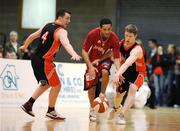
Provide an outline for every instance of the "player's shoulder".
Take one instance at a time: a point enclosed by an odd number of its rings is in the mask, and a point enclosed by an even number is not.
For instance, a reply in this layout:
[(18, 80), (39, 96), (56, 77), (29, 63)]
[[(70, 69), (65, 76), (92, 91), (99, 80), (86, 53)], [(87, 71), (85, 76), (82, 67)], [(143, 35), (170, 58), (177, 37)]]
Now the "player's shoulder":
[(58, 28), (60, 29), (56, 30), (55, 34), (54, 34), (56, 38), (59, 38), (57, 39), (67, 37), (68, 33), (66, 29), (62, 28)]
[(143, 49), (141, 45), (137, 44), (132, 50), (132, 52), (143, 53)]
[(114, 39), (118, 39), (119, 41), (119, 39), (115, 32), (111, 32), (111, 37)]
[(112, 31), (111, 34), (112, 36), (117, 37), (118, 37), (115, 32)]
[(57, 33), (63, 33), (67, 34), (68, 33), (66, 29), (63, 28), (59, 28), (57, 31)]
[(46, 23), (43, 27), (44, 28), (51, 26), (52, 26), (53, 22), (48, 22), (50, 23)]
[(63, 28), (59, 28), (60, 31), (67, 32), (67, 30)]
[(111, 32), (110, 38), (109, 38), (111, 42), (115, 42), (118, 43), (119, 41), (119, 39), (117, 35), (113, 32)]
[(91, 29), (88, 33), (88, 36), (97, 36), (99, 34), (100, 30), (99, 28), (93, 28), (95, 29)]
[(53, 26), (54, 28), (54, 23), (52, 22), (48, 23), (46, 23), (42, 28), (42, 30), (46, 30), (44, 31), (49, 30), (53, 30), (54, 29)]
[(136, 44), (135, 48), (141, 50), (143, 50), (143, 45), (137, 44)]

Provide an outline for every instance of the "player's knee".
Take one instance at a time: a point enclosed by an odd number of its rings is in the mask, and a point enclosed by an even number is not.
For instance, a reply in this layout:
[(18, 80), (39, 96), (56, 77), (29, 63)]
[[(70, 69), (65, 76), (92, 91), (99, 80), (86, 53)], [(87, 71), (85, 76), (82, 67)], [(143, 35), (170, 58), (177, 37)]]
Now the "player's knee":
[(136, 85), (132, 84), (131, 83), (128, 93), (130, 95), (135, 95), (135, 93), (136, 93), (138, 89)]
[(88, 93), (90, 94), (94, 94), (95, 92), (95, 87), (90, 87), (92, 88), (88, 89)]
[(117, 92), (116, 95), (117, 98), (121, 97), (121, 93), (119, 92)]
[(124, 96), (126, 92), (120, 93), (121, 92), (117, 92), (116, 95), (117, 98), (125, 97)]
[(61, 89), (61, 84), (59, 84), (55, 86), (52, 86), (52, 88), (58, 91)]
[(102, 72), (102, 76), (108, 76), (109, 75), (109, 71), (105, 69), (103, 69)]

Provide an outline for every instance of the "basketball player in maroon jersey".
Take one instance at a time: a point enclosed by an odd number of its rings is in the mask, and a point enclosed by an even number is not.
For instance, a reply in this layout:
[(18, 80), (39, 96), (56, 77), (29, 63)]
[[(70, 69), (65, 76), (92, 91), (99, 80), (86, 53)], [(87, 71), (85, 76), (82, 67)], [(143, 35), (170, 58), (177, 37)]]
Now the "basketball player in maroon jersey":
[(57, 12), (57, 18), (53, 23), (49, 23), (44, 26), (44, 27), (33, 33), (25, 40), (24, 45), (19, 48), (20, 50), (25, 51), (32, 42), (34, 40), (39, 37), (40, 42), (35, 52), (32, 57), (31, 62), (35, 77), (40, 84), (33, 94), (31, 98), (24, 104), (21, 107), (25, 112), (34, 117), (35, 116), (32, 110), (33, 104), (38, 97), (42, 94), (50, 87), (51, 87), (51, 89), (49, 95), (49, 103), (48, 112), (47, 110), (46, 116), (52, 119), (59, 119), (64, 121), (65, 117), (57, 113), (55, 109), (55, 106), (58, 95), (61, 88), (61, 84), (55, 69), (55, 67), (53, 63), (56, 53), (62, 45), (71, 56), (71, 59), (74, 60), (79, 61), (81, 58), (74, 50), (69, 41), (68, 36), (66, 29), (70, 22), (71, 14), (69, 11), (62, 9)]
[(102, 77), (101, 92), (99, 96), (103, 99), (105, 95), (106, 88), (109, 80), (109, 70), (111, 67), (112, 62), (109, 58), (102, 61), (101, 62), (99, 58), (103, 56), (105, 54), (112, 50), (115, 61), (114, 60), (117, 69), (118, 69), (120, 64), (119, 59), (119, 40), (115, 33), (113, 32), (112, 31), (112, 23), (110, 19), (106, 18), (105, 18), (100, 21), (100, 26), (90, 31), (87, 36), (82, 47), (82, 55), (87, 66), (87, 69), (85, 74), (84, 85), (84, 90), (88, 90), (88, 95), (90, 104), (90, 108), (89, 119), (92, 121), (96, 121), (96, 116), (94, 111), (92, 108), (92, 103), (95, 97), (95, 88), (100, 78)]

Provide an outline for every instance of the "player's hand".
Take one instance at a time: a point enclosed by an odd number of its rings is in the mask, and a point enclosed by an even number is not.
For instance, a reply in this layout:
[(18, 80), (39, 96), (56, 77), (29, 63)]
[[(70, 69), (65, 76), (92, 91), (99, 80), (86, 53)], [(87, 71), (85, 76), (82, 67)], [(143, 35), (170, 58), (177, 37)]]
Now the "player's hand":
[(125, 82), (124, 80), (126, 79), (121, 75), (119, 77), (119, 81), (120, 85)]
[(79, 61), (83, 58), (82, 57), (76, 54), (77, 55), (72, 56), (71, 59), (72, 60)]
[(105, 94), (104, 93), (100, 93), (99, 96), (100, 99), (103, 100), (105, 99)]
[(27, 52), (28, 51), (26, 46), (23, 45), (19, 47), (19, 50), (23, 52)]
[(90, 66), (92, 67), (89, 67), (89, 75), (91, 79), (94, 79), (96, 76), (96, 72), (98, 72), (97, 68), (93, 67), (95, 66)]
[(99, 64), (100, 60), (101, 59), (97, 59), (93, 61), (92, 64), (97, 66)]
[(115, 74), (112, 79), (111, 82), (113, 83), (113, 87), (116, 86), (117, 87), (123, 83), (124, 83), (124, 79), (126, 79), (121, 75), (119, 75)]

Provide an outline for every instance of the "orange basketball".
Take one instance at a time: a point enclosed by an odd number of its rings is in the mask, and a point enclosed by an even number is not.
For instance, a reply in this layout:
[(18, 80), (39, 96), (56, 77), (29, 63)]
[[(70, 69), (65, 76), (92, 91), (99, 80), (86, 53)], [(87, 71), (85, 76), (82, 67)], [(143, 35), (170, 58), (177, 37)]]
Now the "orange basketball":
[(94, 99), (93, 104), (93, 106), (92, 106), (95, 111), (99, 113), (105, 113), (103, 112), (107, 111), (108, 107), (109, 107), (109, 103), (107, 99), (106, 98), (102, 99), (100, 97), (96, 97), (98, 98)]

